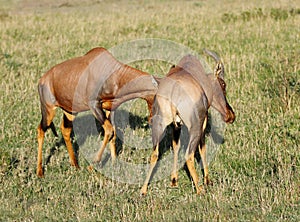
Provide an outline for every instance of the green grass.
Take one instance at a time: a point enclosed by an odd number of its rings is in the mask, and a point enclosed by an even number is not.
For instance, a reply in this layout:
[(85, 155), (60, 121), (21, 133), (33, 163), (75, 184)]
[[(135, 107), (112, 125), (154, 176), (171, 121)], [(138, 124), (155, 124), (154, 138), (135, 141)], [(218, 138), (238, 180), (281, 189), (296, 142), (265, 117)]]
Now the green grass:
[[(300, 158), (299, 150), (300, 138), (300, 71), (299, 63), (300, 53), (300, 4), (296, 1), (224, 1), (121, 1), (28, 1), (0, 1), (0, 122), (0, 221), (121, 221), (202, 221), (300, 221), (300, 176), (299, 172)], [(219, 52), (224, 62), (226, 71), (227, 97), (237, 116), (235, 124), (226, 127), (225, 139), (209, 168), (214, 185), (208, 188), (205, 195), (197, 196), (190, 180), (182, 168), (179, 172), (179, 188), (169, 188), (169, 177), (151, 183), (147, 197), (139, 197), (140, 184), (123, 183), (119, 180), (113, 180), (99, 172), (88, 172), (88, 164), (83, 154), (79, 153), (80, 171), (69, 166), (67, 151), (63, 145), (54, 149), (53, 155), (46, 167), (45, 179), (38, 179), (35, 174), (37, 152), (36, 129), (41, 117), (37, 89), (37, 82), (41, 75), (54, 65), (67, 59), (81, 55), (97, 45), (109, 48), (125, 42), (143, 38), (157, 38), (170, 40), (188, 47), (200, 53), (204, 47)], [(119, 159), (134, 163), (139, 162), (148, 163), (152, 147), (140, 150), (125, 146), (120, 152)], [(170, 64), (157, 61), (140, 61), (130, 65), (156, 75), (163, 75), (168, 71)], [(146, 127), (147, 112), (145, 103), (137, 101), (132, 109), (133, 121)], [(57, 141), (48, 131), (44, 146), (44, 161)], [(127, 135), (150, 136), (149, 128), (141, 127), (134, 129), (126, 128)], [(54, 123), (58, 128), (62, 114), (58, 111)], [(140, 147), (141, 141), (135, 141)]]

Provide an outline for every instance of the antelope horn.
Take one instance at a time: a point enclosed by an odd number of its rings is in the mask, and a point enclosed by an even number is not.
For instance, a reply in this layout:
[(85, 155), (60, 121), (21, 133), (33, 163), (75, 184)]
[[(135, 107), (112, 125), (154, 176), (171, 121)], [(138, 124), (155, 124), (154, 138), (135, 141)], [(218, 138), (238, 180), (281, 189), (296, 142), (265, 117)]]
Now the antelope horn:
[(203, 50), (205, 53), (213, 58), (215, 58), (213, 59), (217, 62), (221, 62), (220, 58), (219, 57), (216, 53), (216, 52), (208, 50), (209, 49), (203, 49)]
[(203, 51), (208, 55), (212, 57), (217, 63), (216, 68), (215, 66), (214, 74), (218, 77), (222, 78), (223, 80), (224, 76), (224, 66), (219, 57), (216, 53), (216, 52), (205, 49)]

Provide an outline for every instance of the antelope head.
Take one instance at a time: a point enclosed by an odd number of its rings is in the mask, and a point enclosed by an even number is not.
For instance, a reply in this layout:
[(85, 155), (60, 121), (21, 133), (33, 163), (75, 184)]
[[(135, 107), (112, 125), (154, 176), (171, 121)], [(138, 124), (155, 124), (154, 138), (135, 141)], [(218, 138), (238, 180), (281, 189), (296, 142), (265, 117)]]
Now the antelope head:
[(226, 97), (226, 84), (224, 78), (224, 66), (219, 57), (213, 52), (208, 50), (204, 50), (207, 54), (214, 58), (214, 59), (217, 63), (214, 70), (214, 75), (209, 75), (211, 76), (212, 84), (213, 98), (211, 106), (221, 113), (223, 120), (227, 123), (233, 123), (235, 119), (235, 114), (232, 108), (229, 104)]

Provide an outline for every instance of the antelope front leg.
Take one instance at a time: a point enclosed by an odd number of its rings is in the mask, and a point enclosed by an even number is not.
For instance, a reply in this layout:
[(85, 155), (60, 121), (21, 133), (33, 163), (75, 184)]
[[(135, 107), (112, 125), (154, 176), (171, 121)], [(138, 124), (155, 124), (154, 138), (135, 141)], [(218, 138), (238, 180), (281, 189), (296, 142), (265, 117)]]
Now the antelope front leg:
[(116, 132), (116, 128), (114, 122), (114, 111), (108, 111), (107, 110), (106, 115), (113, 127), (113, 136), (110, 141), (110, 152), (111, 150), (112, 163), (114, 164), (116, 160), (117, 155), (116, 150), (116, 136), (117, 138)]
[(206, 151), (205, 136), (204, 132), (207, 124), (207, 115), (206, 117), (203, 124), (203, 135), (200, 142), (199, 148), (199, 152), (200, 154), (203, 167), (204, 181), (204, 185), (211, 185), (212, 183), (209, 178), (208, 167), (206, 156)]
[(113, 128), (113, 136), (110, 142), (110, 148), (112, 160), (113, 165), (115, 163), (117, 155), (116, 152), (116, 131), (114, 126)]
[[(108, 142), (113, 138), (114, 134), (114, 130), (112, 125), (108, 119), (107, 118), (104, 122), (103, 126), (102, 126), (104, 130), (104, 138), (102, 144), (102, 145), (99, 150), (94, 160), (94, 162), (100, 162), (104, 151)], [(115, 152), (115, 147), (114, 150)]]
[(203, 165), (204, 181), (204, 185), (212, 185), (212, 183), (209, 178), (208, 167), (206, 157), (206, 145), (204, 144), (203, 143), (201, 148), (199, 145), (199, 150), (201, 157), (202, 165)]
[[(89, 103), (90, 108), (94, 115), (100, 123), (101, 123), (104, 130), (104, 139), (103, 137), (102, 145), (99, 150), (95, 158), (94, 157), (94, 162), (100, 162), (104, 151), (108, 142), (112, 139), (114, 132), (113, 126), (112, 125), (110, 121), (105, 114), (102, 108), (101, 102), (97, 100), (91, 100)], [(108, 114), (109, 116), (109, 111)]]

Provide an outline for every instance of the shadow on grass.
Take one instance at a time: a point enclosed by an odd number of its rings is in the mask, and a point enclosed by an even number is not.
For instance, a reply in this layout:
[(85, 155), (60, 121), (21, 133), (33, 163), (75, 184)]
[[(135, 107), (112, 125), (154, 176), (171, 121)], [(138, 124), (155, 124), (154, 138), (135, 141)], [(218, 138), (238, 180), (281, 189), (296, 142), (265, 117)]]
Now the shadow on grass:
[[(100, 123), (96, 120), (92, 114), (88, 114), (86, 115), (78, 116), (74, 121), (73, 127), (72, 138), (73, 146), (77, 160), (80, 149), (87, 141), (91, 137), (100, 137), (105, 133)], [(142, 129), (149, 130), (148, 117), (142, 117), (133, 114), (125, 110), (116, 110), (115, 115), (114, 121), (116, 124), (116, 131), (117, 135), (116, 144), (116, 151), (118, 156), (123, 148), (123, 140), (119, 138), (124, 138), (123, 130), (129, 127), (131, 131), (132, 130)], [(159, 152), (159, 159), (163, 158), (163, 155), (171, 149), (172, 145), (172, 125), (169, 125), (165, 130), (163, 137), (160, 143)], [(184, 157), (187, 148), (189, 137), (188, 133), (187, 128), (183, 125), (181, 129), (181, 147), (179, 152), (179, 156), (181, 164), (190, 178), (190, 175), (186, 167)], [(209, 134), (215, 144), (222, 144), (224, 141), (223, 135), (218, 134), (215, 130), (215, 128), (211, 126), (212, 123), (209, 116), (208, 120), (208, 124), (204, 134)], [(50, 152), (46, 159), (46, 166), (50, 161), (51, 157), (57, 152), (60, 146), (65, 145), (63, 137), (61, 137), (50, 150)], [(100, 167), (105, 166), (109, 160), (110, 155), (104, 155), (102, 161), (101, 159)], [(195, 155), (197, 162), (202, 165), (199, 151), (197, 148)], [(153, 172), (152, 177), (156, 174), (157, 170), (162, 162), (158, 161), (156, 166)], [(126, 117), (126, 121), (122, 121), (122, 117)], [(99, 149), (100, 147), (100, 141), (99, 143)]]
[[(209, 147), (211, 146), (207, 146), (207, 155), (208, 156), (210, 151), (211, 152), (215, 153), (216, 147), (217, 146), (224, 143), (224, 138), (222, 134), (223, 133), (218, 132), (217, 126), (213, 126), (213, 123), (211, 114), (209, 113), (207, 126), (204, 133), (205, 133), (205, 143), (207, 140), (208, 135), (212, 141), (214, 145), (215, 146)], [(192, 178), (185, 162), (185, 153), (186, 153), (189, 141), (189, 135), (188, 130), (185, 125), (181, 126), (180, 140), (181, 146), (179, 150), (178, 159), (178, 167), (181, 165), (185, 171), (190, 180), (192, 180)], [(161, 159), (165, 152), (167, 152), (172, 146), (172, 140), (173, 138), (172, 133), (173, 129), (173, 125), (171, 123), (165, 130), (163, 138), (160, 143), (159, 146), (159, 159)], [(201, 167), (201, 171), (203, 176), (204, 176), (204, 168), (201, 159), (200, 153), (198, 147), (195, 152), (195, 158), (197, 162)], [(151, 181), (153, 177), (158, 170), (159, 167), (162, 161), (158, 161), (156, 166), (155, 167), (151, 176), (150, 181)], [(207, 156), (207, 158), (208, 164), (209, 162), (209, 158)], [(212, 148), (212, 150), (209, 149)]]
[[(71, 136), (72, 143), (73, 147), (77, 160), (78, 160), (79, 151), (81, 146), (84, 145), (88, 138), (93, 137), (101, 137), (104, 135), (104, 131), (99, 121), (91, 114), (86, 114), (88, 115), (84, 115), (76, 117), (73, 123), (73, 128)], [(122, 130), (128, 127), (132, 130), (141, 129), (149, 130), (148, 117), (142, 117), (133, 114), (125, 110), (116, 110), (114, 115), (116, 116), (112, 122), (117, 122), (116, 131), (117, 136), (116, 141), (116, 149), (117, 155), (122, 151), (123, 141), (119, 138), (124, 138)], [(45, 162), (46, 166), (50, 161), (52, 156), (58, 151), (60, 146), (65, 146), (64, 138), (61, 135), (60, 137), (51, 148)], [(105, 165), (109, 158), (109, 156), (105, 156), (101, 161), (101, 165)], [(126, 117), (125, 121), (118, 117)], [(100, 141), (99, 143), (99, 149), (100, 147)]]

